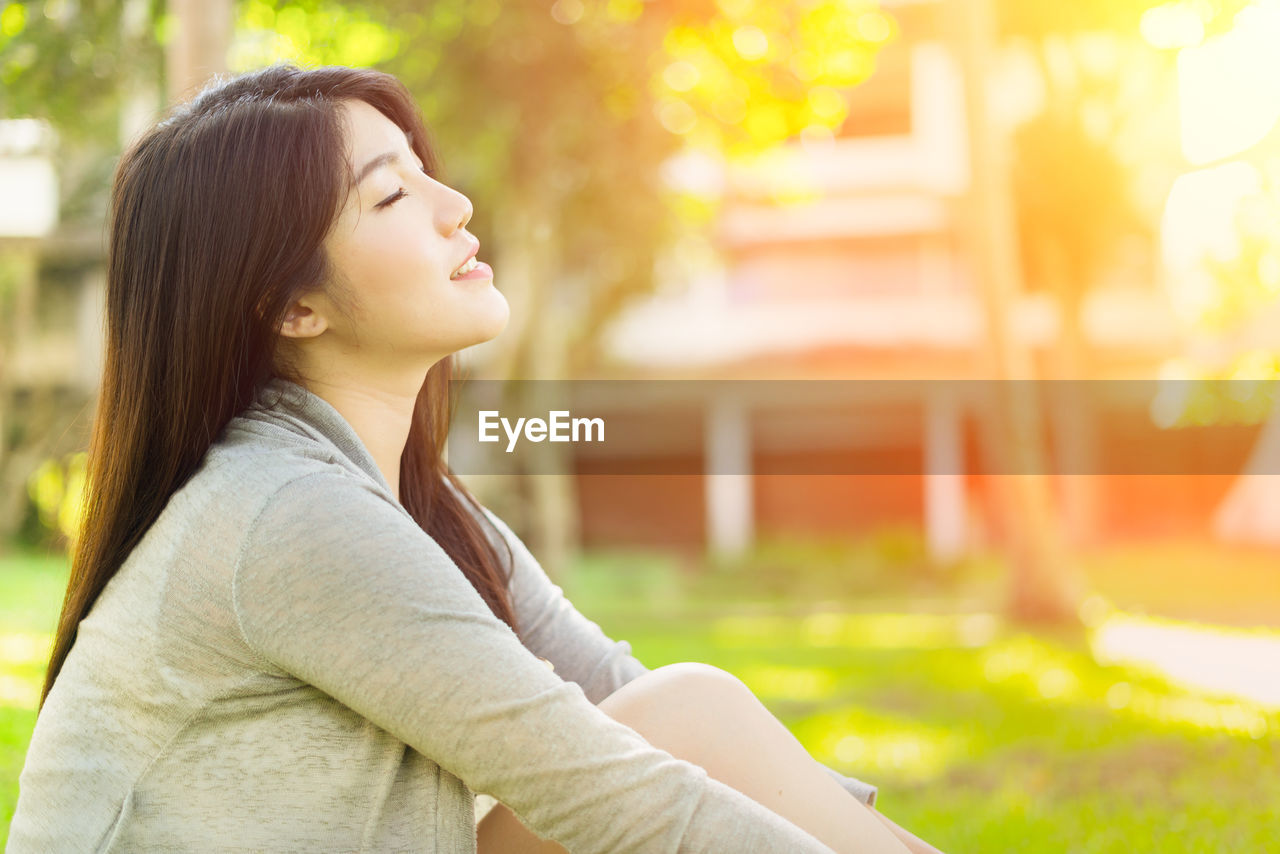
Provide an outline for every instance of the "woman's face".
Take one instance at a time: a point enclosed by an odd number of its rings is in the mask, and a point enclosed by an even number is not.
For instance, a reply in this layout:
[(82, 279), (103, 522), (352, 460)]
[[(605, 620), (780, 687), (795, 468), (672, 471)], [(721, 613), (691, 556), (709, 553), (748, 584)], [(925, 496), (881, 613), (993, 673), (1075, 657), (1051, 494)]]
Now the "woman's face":
[(325, 242), (335, 281), (329, 289), (301, 298), (302, 317), (291, 309), (281, 333), (294, 338), (313, 338), (316, 345), (324, 341), (327, 355), (340, 361), (343, 374), (357, 367), (372, 378), (409, 376), (418, 385), (431, 364), (459, 349), (491, 339), (504, 329), (510, 312), (505, 298), (493, 285), (492, 270), (483, 262), (463, 278), (451, 279), (451, 275), (478, 250), (479, 242), (464, 229), (473, 212), (467, 197), (426, 175), (401, 128), (363, 100), (343, 101), (350, 167), (357, 181)]

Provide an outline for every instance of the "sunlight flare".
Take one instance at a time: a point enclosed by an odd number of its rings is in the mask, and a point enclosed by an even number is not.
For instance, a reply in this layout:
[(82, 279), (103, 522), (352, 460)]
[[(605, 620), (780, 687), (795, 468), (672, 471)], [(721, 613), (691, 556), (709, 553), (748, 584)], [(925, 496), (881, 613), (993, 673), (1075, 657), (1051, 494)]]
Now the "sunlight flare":
[(1099, 662), (1152, 670), (1173, 683), (1193, 690), (1220, 694), (1248, 700), (1274, 710), (1280, 709), (1280, 633), (1261, 630), (1251, 631), (1222, 628), (1116, 614), (1097, 627), (1092, 639), (1094, 654)]

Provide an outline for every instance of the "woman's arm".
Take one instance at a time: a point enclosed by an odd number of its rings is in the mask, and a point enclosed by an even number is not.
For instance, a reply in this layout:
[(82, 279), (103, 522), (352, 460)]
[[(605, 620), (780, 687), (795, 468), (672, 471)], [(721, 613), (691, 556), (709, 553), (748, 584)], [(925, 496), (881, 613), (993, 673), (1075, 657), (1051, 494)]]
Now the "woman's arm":
[(491, 611), (446, 553), (405, 512), (373, 487), (343, 473), (325, 471), (295, 480), (276, 493), (250, 527), (234, 579), (234, 606), (244, 639), (269, 666), (307, 682), (428, 757), (476, 791), (488, 792), (516, 812), (538, 834), (581, 852), (778, 850), (830, 854), (809, 834), (693, 765), (655, 747), (593, 705), (578, 686), (549, 671)]
[[(580, 613), (559, 587), (552, 582), (539, 562), (506, 523), (485, 507), (486, 516), (510, 547), (514, 563), (512, 579), (513, 605), (527, 642), (537, 655), (548, 658), (555, 664), (557, 673), (567, 680), (577, 682), (595, 704), (650, 670), (632, 654), (629, 642), (610, 639), (598, 625)], [(942, 854), (939, 850), (914, 836), (874, 809), (878, 788), (822, 764), (823, 769), (849, 793), (862, 803), (902, 841), (913, 854)]]
[[(555, 665), (556, 673), (567, 681), (577, 682), (591, 701), (597, 704), (632, 680), (651, 671), (632, 654), (629, 642), (613, 640), (604, 633), (600, 626), (580, 613), (559, 587), (552, 582), (539, 562), (506, 523), (486, 508), (483, 512), (511, 550), (514, 564), (511, 584), (512, 600), (525, 643), (536, 655), (547, 658)], [(878, 789), (874, 786), (823, 765), (827, 773), (852, 795), (867, 806), (874, 805)]]
[(562, 588), (551, 581), (539, 562), (505, 522), (485, 508), (485, 516), (511, 551), (513, 562), (510, 590), (522, 640), (534, 654), (548, 659), (554, 664), (556, 674), (565, 680), (577, 683), (592, 702), (597, 704), (626, 684), (650, 670), (632, 654), (630, 643), (624, 640), (616, 641), (606, 635), (598, 624), (581, 614), (564, 594)]

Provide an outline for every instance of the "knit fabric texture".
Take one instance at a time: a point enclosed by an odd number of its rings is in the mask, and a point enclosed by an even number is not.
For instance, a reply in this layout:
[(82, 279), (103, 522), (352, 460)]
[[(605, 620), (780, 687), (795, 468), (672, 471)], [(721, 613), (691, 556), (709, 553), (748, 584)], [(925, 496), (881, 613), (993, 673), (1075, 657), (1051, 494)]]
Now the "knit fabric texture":
[[(300, 386), (277, 378), (221, 433), (194, 475), (174, 495), (88, 612), (38, 719), (24, 765), (7, 852), (475, 852), (475, 793), (486, 793), (511, 808), (534, 832), (575, 852), (830, 852), (809, 834), (692, 764), (655, 747), (595, 707), (604, 697), (646, 672), (626, 641), (614, 641), (576, 610), (512, 531), (487, 509), (494, 544), (509, 544), (513, 558), (510, 589), (521, 637), (494, 615), (451, 558), (404, 510), (356, 433), (332, 405)], [(827, 769), (856, 798), (873, 804), (875, 788)]]

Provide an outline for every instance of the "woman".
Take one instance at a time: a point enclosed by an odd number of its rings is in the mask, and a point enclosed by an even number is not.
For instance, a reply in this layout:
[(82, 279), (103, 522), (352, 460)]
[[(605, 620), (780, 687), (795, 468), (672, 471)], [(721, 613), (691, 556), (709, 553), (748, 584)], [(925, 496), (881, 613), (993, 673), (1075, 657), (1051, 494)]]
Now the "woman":
[[(443, 463), (451, 353), (499, 334), (509, 310), (467, 231), (471, 202), (437, 180), (426, 133), (407, 92), (391, 77), (371, 70), (277, 66), (215, 84), (136, 141), (117, 167), (111, 214), (107, 355), (92, 445), (86, 514), (25, 768), (8, 851), (33, 851), (783, 851), (806, 852), (931, 850), (868, 808), (875, 790), (819, 766), (736, 678), (701, 664), (649, 670), (573, 609), (509, 529), (474, 501)], [(489, 793), (501, 803), (475, 827), (474, 792)]]

